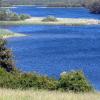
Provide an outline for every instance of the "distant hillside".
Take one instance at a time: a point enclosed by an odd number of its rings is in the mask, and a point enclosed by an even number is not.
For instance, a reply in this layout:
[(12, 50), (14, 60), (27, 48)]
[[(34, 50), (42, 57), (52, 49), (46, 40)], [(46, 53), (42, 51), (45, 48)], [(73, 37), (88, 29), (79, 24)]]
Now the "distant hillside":
[(71, 5), (69, 6), (74, 5), (79, 5), (85, 2), (83, 1), (85, 0), (3, 0), (4, 2), (12, 4), (22, 4), (26, 5), (27, 4), (43, 4), (41, 5), (48, 4), (62, 4)]
[(57, 6), (55, 5), (62, 6), (64, 5), (69, 6), (78, 6), (87, 5), (95, 1), (98, 1), (96, 0), (1, 0), (5, 3), (4, 4), (18, 5), (35, 5), (33, 4), (42, 5), (48, 5), (53, 6), (51, 5)]

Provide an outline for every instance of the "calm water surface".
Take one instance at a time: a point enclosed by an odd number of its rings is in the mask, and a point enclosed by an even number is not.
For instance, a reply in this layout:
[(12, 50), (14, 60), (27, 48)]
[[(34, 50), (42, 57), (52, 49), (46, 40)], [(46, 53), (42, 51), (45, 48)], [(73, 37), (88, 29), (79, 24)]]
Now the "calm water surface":
[(11, 10), (19, 14), (23, 14), (21, 13), (26, 14), (28, 14), (34, 17), (45, 17), (49, 15), (51, 15), (56, 17), (60, 17), (67, 18), (65, 17), (70, 18), (91, 18), (100, 19), (100, 16), (99, 16), (95, 14), (90, 14), (88, 10), (84, 8), (76, 8), (78, 7), (74, 8), (52, 8), (40, 7), (34, 6), (36, 7), (32, 6), (28, 6), (30, 7), (24, 6), (18, 6), (15, 8), (11, 8)]
[[(61, 72), (65, 71), (78, 70), (83, 70), (86, 76), (97, 90), (100, 90), (100, 26), (98, 25), (92, 26), (63, 26), (57, 25), (59, 26), (54, 26), (46, 25), (48, 26), (42, 25), (21, 25), (18, 26), (6, 26), (2, 27), (11, 30), (15, 32), (23, 33), (29, 35), (26, 37), (16, 38), (12, 38), (8, 39), (8, 46), (12, 48), (15, 57), (16, 63), (19, 68), (24, 71), (35, 71), (44, 75), (46, 75), (58, 78)], [(30, 14), (33, 16), (45, 16), (52, 13), (54, 15), (60, 17), (70, 17), (93, 18), (97, 18), (97, 20), (100, 16), (89, 14), (87, 10), (82, 8), (75, 8), (77, 9), (69, 8), (45, 8), (27, 7), (20, 7), (12, 9), (12, 10), (17, 12), (18, 13), (25, 13)], [(36, 11), (40, 11), (40, 13), (38, 12)], [(53, 9), (55, 10), (50, 10)]]

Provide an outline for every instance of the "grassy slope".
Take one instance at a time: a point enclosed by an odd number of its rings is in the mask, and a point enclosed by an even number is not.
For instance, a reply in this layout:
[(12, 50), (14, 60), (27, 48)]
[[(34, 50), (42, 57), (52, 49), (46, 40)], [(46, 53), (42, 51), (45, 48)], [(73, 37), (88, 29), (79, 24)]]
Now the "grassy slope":
[(0, 89), (0, 100), (100, 100), (100, 93), (92, 93), (80, 94), (82, 93), (78, 94), (70, 93), (65, 93), (53, 91), (49, 92), (51, 91), (44, 91), (40, 90), (42, 91), (34, 90), (28, 90), (24, 91), (18, 90), (12, 90), (8, 89), (10, 90), (4, 89)]

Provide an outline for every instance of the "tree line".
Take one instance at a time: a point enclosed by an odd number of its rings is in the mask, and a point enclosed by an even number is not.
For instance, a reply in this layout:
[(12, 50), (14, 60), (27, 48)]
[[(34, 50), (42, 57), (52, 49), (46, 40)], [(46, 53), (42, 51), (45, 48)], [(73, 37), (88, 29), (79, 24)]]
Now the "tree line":
[(87, 6), (95, 2), (100, 2), (100, 0), (0, 0), (0, 5), (4, 6), (17, 5), (21, 4), (25, 5), (30, 4), (28, 5), (32, 4), (31, 5), (37, 4), (35, 5), (45, 5), (54, 6), (52, 5), (57, 6), (57, 5), (60, 6)]
[(89, 5), (88, 4), (88, 8), (89, 8), (91, 13), (98, 14), (100, 14), (100, 0), (96, 0), (93, 2)]
[(37, 4), (42, 5), (40, 4), (44, 5), (42, 4), (48, 4), (46, 5), (51, 4), (63, 4), (67, 6), (80, 6), (84, 4), (85, 3), (89, 2), (89, 3), (95, 0), (2, 0), (2, 5), (7, 4), (7, 5), (10, 4), (12, 5), (15, 4), (13, 5), (18, 4)]

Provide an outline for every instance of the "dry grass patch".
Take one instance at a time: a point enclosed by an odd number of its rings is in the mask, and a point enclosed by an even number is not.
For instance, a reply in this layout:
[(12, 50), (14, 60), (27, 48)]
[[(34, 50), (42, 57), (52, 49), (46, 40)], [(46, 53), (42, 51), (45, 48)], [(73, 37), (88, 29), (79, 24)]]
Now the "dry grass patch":
[(100, 93), (83, 93), (85, 94), (81, 93), (77, 94), (72, 93), (68, 93), (64, 92), (63, 94), (63, 92), (51, 91), (34, 90), (28, 90), (24, 91), (23, 89), (23, 91), (19, 90), (13, 90), (7, 89), (9, 90), (5, 89), (0, 89), (0, 100), (100, 100)]

